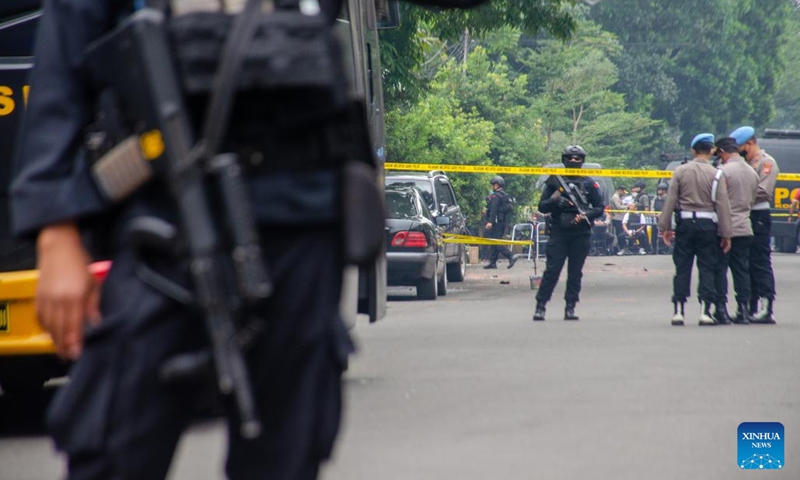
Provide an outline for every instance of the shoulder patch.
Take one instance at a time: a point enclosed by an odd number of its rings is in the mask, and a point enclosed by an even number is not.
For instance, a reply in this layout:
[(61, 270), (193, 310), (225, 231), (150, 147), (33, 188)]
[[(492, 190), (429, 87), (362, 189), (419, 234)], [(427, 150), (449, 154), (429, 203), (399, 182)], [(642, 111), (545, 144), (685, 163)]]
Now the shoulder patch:
[(772, 168), (772, 164), (769, 162), (764, 162), (763, 167), (763, 173), (767, 175), (769, 175), (771, 172)]
[(596, 182), (593, 183), (594, 188), (599, 190), (600, 188), (598, 183)]

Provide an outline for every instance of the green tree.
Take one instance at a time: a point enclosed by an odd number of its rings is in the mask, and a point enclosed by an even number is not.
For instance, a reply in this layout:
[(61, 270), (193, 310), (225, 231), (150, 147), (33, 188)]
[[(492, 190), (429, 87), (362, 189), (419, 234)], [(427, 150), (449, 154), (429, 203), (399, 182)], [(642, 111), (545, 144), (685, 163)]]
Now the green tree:
[(626, 0), (601, 3), (593, 9), (594, 18), (605, 28), (618, 36), (626, 51), (615, 59), (622, 79), (616, 88), (630, 99), (634, 110), (645, 111), (652, 110), (654, 118), (661, 119), (678, 128), (684, 145), (697, 132), (710, 130), (723, 131), (742, 123), (765, 124), (773, 114), (773, 95), (783, 67), (780, 48), (791, 7), (791, 0), (760, 2), (753, 0), (676, 0), (668, 2), (653, 0)]
[(436, 56), (442, 47), (464, 40), (465, 31), (467, 45), (470, 38), (480, 38), (490, 33), (511, 26), (532, 36), (543, 30), (556, 38), (568, 38), (575, 26), (575, 20), (566, 6), (574, 4), (576, 0), (542, 0), (529, 2), (516, 0), (494, 0), (474, 9), (462, 10), (439, 10), (405, 4), (401, 6), (402, 23), (400, 29), (381, 32), (381, 57), (384, 70), (387, 105), (391, 108), (400, 104), (408, 105), (414, 102), (425, 89), (430, 78), (422, 76), (422, 67), (432, 56)]
[(549, 159), (556, 160), (562, 148), (568, 144), (580, 144), (587, 150), (591, 159), (608, 167), (626, 167), (636, 165), (646, 152), (653, 148), (651, 144), (658, 134), (659, 124), (643, 113), (627, 111), (624, 95), (611, 90), (618, 82), (617, 66), (611, 61), (621, 50), (616, 38), (592, 22), (581, 21), (571, 41), (563, 42), (551, 39), (538, 42), (537, 48), (523, 51), (519, 61), (529, 71), (530, 91), (535, 95), (534, 109), (541, 117)]
[(783, 56), (785, 63), (785, 68), (779, 81), (775, 97), (776, 117), (770, 125), (771, 127), (785, 129), (800, 129), (800, 84), (797, 80), (800, 76), (800, 6), (795, 5), (789, 15), (786, 39), (783, 50)]
[[(387, 124), (389, 132), (387, 139), (387, 155), (392, 161), (415, 163), (457, 164), (484, 165), (492, 164), (489, 155), (494, 134), (494, 125), (474, 112), (464, 111), (453, 93), (443, 88), (435, 88), (414, 105), (405, 111), (396, 110), (387, 114)], [(483, 206), (480, 191), (487, 190), (489, 175), (449, 175), (461, 202), (462, 209), (470, 222), (475, 223), (480, 217)]]

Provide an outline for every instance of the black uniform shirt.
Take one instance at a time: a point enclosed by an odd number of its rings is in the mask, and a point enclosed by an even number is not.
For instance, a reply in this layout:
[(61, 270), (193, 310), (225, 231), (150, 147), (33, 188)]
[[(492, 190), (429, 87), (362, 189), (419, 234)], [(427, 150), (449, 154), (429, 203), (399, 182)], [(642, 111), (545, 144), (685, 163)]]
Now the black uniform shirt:
[(572, 218), (579, 213), (575, 206), (571, 206), (564, 208), (559, 207), (559, 198), (552, 199), (555, 192), (559, 190), (557, 184), (552, 177), (546, 182), (546, 186), (539, 203), (538, 209), (543, 213), (550, 214), (553, 220), (552, 227), (554, 232), (581, 234), (589, 234), (591, 230), (591, 226), (595, 218), (602, 216), (604, 211), (604, 204), (599, 189), (599, 185), (590, 178), (584, 177), (562, 176), (567, 183), (575, 183), (582, 187), (587, 201), (591, 205), (586, 211), (586, 215), (589, 222), (582, 222), (582, 224), (573, 228), (563, 228), (559, 219), (562, 214)]
[(506, 223), (507, 220), (506, 215), (502, 210), (507, 195), (503, 189), (499, 189), (488, 196), (488, 221), (495, 224), (500, 223)]

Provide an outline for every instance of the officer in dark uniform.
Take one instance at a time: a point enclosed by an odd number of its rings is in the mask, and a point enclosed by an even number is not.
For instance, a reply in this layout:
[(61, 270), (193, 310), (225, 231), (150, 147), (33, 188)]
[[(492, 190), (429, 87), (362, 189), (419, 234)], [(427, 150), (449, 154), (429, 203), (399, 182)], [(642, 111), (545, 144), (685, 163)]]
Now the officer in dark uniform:
[(570, 145), (562, 152), (562, 161), (567, 169), (564, 180), (573, 191), (572, 195), (582, 194), (588, 203), (583, 214), (579, 213), (578, 208), (554, 177), (548, 179), (538, 207), (539, 211), (551, 215), (551, 229), (546, 256), (546, 267), (540, 288), (537, 293), (533, 321), (541, 321), (545, 319), (545, 306), (551, 297), (565, 262), (568, 258), (568, 273), (565, 297), (566, 304), (564, 320), (579, 320), (574, 308), (579, 300), (581, 287), (582, 269), (589, 251), (591, 231), (594, 219), (601, 217), (604, 211), (604, 204), (597, 184), (590, 178), (579, 175), (586, 158), (586, 152), (580, 146)]
[[(656, 195), (651, 202), (650, 210), (654, 212), (656, 216), (662, 211), (668, 189), (668, 185), (665, 183), (658, 183), (656, 191)], [(657, 225), (653, 225), (652, 234), (653, 253), (658, 254), (666, 249), (662, 246), (663, 241), (661, 238)]]
[[(75, 361), (68, 384), (60, 389), (48, 412), (48, 423), (57, 447), (68, 456), (68, 476), (71, 480), (160, 479), (166, 476), (179, 437), (191, 419), (192, 407), (201, 386), (188, 385), (170, 390), (159, 381), (158, 373), (166, 358), (207, 347), (203, 323), (196, 312), (147, 285), (135, 274), (140, 260), (122, 234), (130, 219), (143, 213), (175, 220), (168, 195), (152, 181), (120, 205), (108, 205), (93, 182), (81, 145), (83, 131), (92, 118), (96, 94), (89, 83), (84, 53), (89, 43), (114, 27), (140, 1), (120, 0), (46, 0), (35, 44), (35, 65), (30, 77), (31, 92), (18, 141), (12, 195), (13, 228), (18, 236), (36, 239), (39, 275), (36, 302), (39, 320), (51, 335), (61, 357)], [(266, 161), (247, 178), (250, 190), (266, 197), (255, 197), (253, 205), (261, 233), (261, 245), (274, 287), (273, 294), (257, 313), (268, 321), (264, 332), (256, 337), (246, 355), (257, 408), (264, 423), (264, 432), (255, 440), (244, 439), (235, 427), (230, 429), (227, 468), (228, 478), (315, 479), (321, 462), (329, 456), (338, 431), (342, 398), (341, 373), (353, 345), (338, 313), (343, 266), (340, 221), (335, 207), (336, 183), (322, 184), (315, 174), (329, 158), (319, 149), (318, 132), (313, 128), (296, 134), (287, 143), (266, 129), (261, 136), (282, 146), (283, 158), (299, 165), (276, 172)], [(86, 269), (92, 256), (80, 236), (91, 229), (101, 233), (93, 239), (106, 246), (113, 265), (101, 291)], [(169, 255), (153, 254), (147, 263), (175, 281), (189, 284), (186, 263)], [(322, 9), (332, 23), (340, 8), (340, 0), (320, 0)], [(431, 0), (430, 5), (461, 6), (477, 1)]]
[[(672, 325), (684, 326), (685, 303), (690, 295), (691, 273), (696, 256), (699, 273), (698, 294), (700, 301), (704, 303), (704, 308), (699, 320), (699, 325), (716, 325), (710, 309), (716, 302), (714, 274), (721, 247), (726, 253), (730, 250), (731, 216), (727, 187), (723, 173), (712, 166), (710, 160), (714, 145), (714, 135), (706, 133), (697, 135), (690, 144), (695, 160), (677, 167), (669, 186), (667, 198), (658, 220), (659, 229), (668, 247), (674, 241), (673, 260), (676, 268), (672, 301), (674, 305), (674, 313), (671, 321)], [(677, 227), (672, 231), (673, 213), (676, 214)]]
[[(487, 209), (486, 238), (495, 239), (502, 239), (505, 233), (510, 212), (504, 211), (508, 201), (507, 194), (504, 190), (504, 180), (501, 176), (496, 176), (491, 179), (491, 184), (493, 192), (487, 197)], [(497, 261), (501, 255), (509, 260), (508, 269), (512, 268), (517, 261), (517, 257), (513, 255), (507, 246), (503, 245), (490, 245), (490, 263), (483, 267), (486, 269), (497, 269)]]

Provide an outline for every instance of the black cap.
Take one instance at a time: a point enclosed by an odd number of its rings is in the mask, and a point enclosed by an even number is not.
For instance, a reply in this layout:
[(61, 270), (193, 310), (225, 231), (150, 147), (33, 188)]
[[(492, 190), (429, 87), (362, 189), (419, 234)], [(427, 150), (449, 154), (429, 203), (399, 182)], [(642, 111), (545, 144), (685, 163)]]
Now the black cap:
[(726, 137), (718, 140), (715, 144), (716, 147), (726, 152), (732, 153), (738, 151), (738, 147), (736, 139), (730, 137)]

